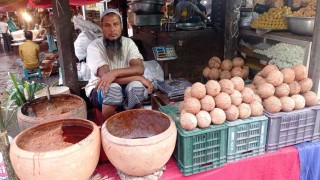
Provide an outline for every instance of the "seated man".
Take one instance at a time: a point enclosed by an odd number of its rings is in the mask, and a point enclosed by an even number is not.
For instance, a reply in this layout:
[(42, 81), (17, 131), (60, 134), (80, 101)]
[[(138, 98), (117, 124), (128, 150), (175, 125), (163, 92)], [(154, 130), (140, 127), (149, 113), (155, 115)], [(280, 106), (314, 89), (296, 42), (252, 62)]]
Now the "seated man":
[(25, 34), (26, 42), (25, 42), (19, 46), (19, 55), (23, 63), (25, 69), (34, 69), (39, 67), (40, 65), (39, 57), (40, 55), (40, 46), (32, 41), (33, 35), (31, 31), (26, 31), (24, 32)]
[(101, 26), (103, 33), (103, 37), (97, 39), (90, 43), (87, 49), (87, 64), (91, 72), (91, 77), (88, 84), (85, 89), (86, 90), (86, 94), (89, 98), (92, 104), (100, 109), (102, 108), (102, 117), (104, 121), (115, 113), (116, 107), (121, 106), (125, 109), (129, 109), (133, 108), (141, 103), (147, 95), (147, 94), (152, 92), (152, 85), (150, 81), (143, 77), (144, 69), (142, 60), (143, 58), (134, 42), (130, 38), (122, 37), (122, 23), (121, 16), (117, 10), (113, 9), (108, 9), (101, 15)]

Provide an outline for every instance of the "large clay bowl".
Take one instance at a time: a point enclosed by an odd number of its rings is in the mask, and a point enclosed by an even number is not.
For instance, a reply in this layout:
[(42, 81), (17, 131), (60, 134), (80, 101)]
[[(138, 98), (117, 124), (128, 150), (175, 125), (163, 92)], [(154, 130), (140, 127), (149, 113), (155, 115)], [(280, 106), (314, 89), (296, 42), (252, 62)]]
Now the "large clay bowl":
[(10, 148), (10, 158), (14, 169), (18, 177), (22, 180), (24, 179), (29, 180), (66, 180), (71, 179), (84, 180), (88, 180), (94, 171), (98, 163), (101, 143), (99, 127), (90, 121), (82, 119), (62, 119), (48, 122), (32, 127), (22, 132), (14, 138)]
[[(26, 103), (19, 108), (17, 115), (18, 119), (18, 123), (20, 128), (20, 130), (24, 130), (28, 128), (39, 124), (45, 122), (55, 119), (78, 118), (83, 119), (87, 119), (87, 110), (85, 101), (80, 97), (75, 95), (69, 94), (59, 94), (51, 96), (51, 107), (47, 111), (48, 103), (47, 97), (41, 97), (33, 100), (28, 103)], [(28, 116), (28, 107), (32, 107), (34, 112), (37, 116), (36, 117)]]
[(106, 120), (102, 127), (101, 136), (103, 148), (110, 162), (119, 170), (129, 175), (136, 176), (145, 176), (153, 173), (157, 171), (166, 164), (173, 152), (176, 142), (177, 132), (175, 124), (171, 118), (165, 114), (157, 111), (138, 109), (133, 109), (116, 114)]

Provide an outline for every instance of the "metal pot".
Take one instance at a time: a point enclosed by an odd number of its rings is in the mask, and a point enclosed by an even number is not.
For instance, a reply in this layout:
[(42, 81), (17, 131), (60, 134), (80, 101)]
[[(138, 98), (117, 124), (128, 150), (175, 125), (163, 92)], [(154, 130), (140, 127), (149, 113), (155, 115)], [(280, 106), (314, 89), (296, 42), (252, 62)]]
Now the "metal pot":
[(296, 34), (309, 36), (313, 36), (314, 25), (315, 17), (302, 17), (290, 16), (286, 16), (288, 28), (291, 32)]
[(160, 1), (134, 1), (130, 3), (128, 3), (129, 8), (134, 12), (137, 13), (157, 13), (161, 12), (161, 9), (164, 4)]

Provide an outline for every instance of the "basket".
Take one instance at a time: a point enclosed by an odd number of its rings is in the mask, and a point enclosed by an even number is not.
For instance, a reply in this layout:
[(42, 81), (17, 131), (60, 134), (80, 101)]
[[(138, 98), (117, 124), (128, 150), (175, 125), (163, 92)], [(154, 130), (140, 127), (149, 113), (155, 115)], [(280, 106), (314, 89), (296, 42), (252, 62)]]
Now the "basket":
[(267, 135), (268, 118), (265, 116), (259, 116), (255, 117), (251, 117), (244, 119), (239, 119), (235, 121), (226, 123), (228, 126), (228, 134), (227, 155), (227, 161), (230, 162), (257, 155), (262, 154), (265, 152), (266, 137)]
[(309, 141), (320, 141), (320, 105), (316, 105), (318, 106), (308, 107), (300, 110), (296, 110), (289, 112), (281, 112), (272, 114), (267, 112), (264, 113), (269, 119), (268, 133), (266, 145), (266, 151), (268, 152), (275, 151), (283, 147), (293, 145), (304, 142)]
[(176, 122), (177, 126), (178, 133), (176, 145), (175, 149), (173, 154), (176, 159), (178, 167), (181, 172), (184, 176), (187, 176), (202, 172), (216, 168), (226, 164), (227, 131), (227, 124), (219, 125), (212, 125), (207, 128), (202, 129), (198, 128), (191, 131), (187, 131), (181, 128), (179, 123), (179, 119), (178, 104), (173, 105), (161, 106), (159, 110), (167, 114)]

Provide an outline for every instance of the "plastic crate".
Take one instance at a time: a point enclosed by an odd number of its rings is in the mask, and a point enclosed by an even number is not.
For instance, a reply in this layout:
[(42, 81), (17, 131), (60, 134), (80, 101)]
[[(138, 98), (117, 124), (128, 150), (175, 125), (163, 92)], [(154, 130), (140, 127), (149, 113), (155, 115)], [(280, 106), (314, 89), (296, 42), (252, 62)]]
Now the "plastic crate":
[(173, 118), (176, 121), (178, 133), (175, 149), (173, 154), (176, 159), (178, 167), (181, 172), (185, 176), (187, 176), (202, 172), (216, 168), (226, 164), (227, 131), (227, 124), (219, 125), (212, 125), (207, 128), (202, 129), (198, 128), (191, 131), (187, 131), (181, 128), (179, 121), (178, 105), (174, 104), (160, 107), (160, 110)]
[(265, 151), (266, 138), (268, 122), (268, 118), (265, 116), (259, 116), (255, 117), (251, 117), (244, 119), (239, 119), (235, 121), (225, 123), (228, 125), (228, 134), (227, 155), (227, 161), (230, 162), (238, 160), (256, 155), (263, 154)]
[(269, 118), (268, 133), (266, 145), (266, 151), (268, 152), (275, 151), (283, 147), (292, 145), (308, 141), (320, 141), (320, 105), (316, 105), (318, 106), (308, 107), (300, 110), (296, 110), (289, 112), (281, 112), (272, 114), (272, 113), (265, 112), (264, 114)]

